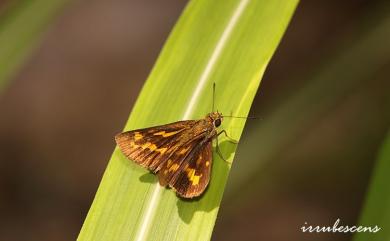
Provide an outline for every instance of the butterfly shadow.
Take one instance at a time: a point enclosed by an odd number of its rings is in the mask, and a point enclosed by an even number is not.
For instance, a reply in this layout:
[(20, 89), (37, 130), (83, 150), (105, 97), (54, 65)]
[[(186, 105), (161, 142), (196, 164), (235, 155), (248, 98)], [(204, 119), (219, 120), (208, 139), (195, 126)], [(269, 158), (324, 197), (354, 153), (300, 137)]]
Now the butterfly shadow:
[(156, 175), (151, 172), (148, 172), (144, 174), (139, 177), (139, 180), (144, 183), (154, 184), (159, 182), (158, 181), (156, 177)]
[[(181, 219), (186, 223), (189, 224), (194, 216), (195, 212), (209, 212), (213, 210), (219, 206), (222, 197), (218, 189), (224, 188), (226, 182), (230, 167), (230, 163), (223, 160), (216, 152), (216, 150), (214, 146), (213, 156), (213, 160), (210, 183), (204, 193), (200, 196), (192, 199), (178, 198), (177, 203), (178, 213)], [(226, 140), (219, 143), (219, 147), (223, 155), (223, 158), (229, 159), (230, 157), (235, 151), (237, 145)]]

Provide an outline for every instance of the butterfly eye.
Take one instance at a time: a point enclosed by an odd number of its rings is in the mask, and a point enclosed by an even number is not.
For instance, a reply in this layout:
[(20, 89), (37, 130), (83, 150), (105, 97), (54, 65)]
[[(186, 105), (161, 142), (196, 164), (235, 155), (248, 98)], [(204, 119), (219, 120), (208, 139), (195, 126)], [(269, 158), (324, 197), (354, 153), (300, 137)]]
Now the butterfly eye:
[(214, 122), (215, 127), (219, 127), (221, 124), (221, 119), (216, 119)]

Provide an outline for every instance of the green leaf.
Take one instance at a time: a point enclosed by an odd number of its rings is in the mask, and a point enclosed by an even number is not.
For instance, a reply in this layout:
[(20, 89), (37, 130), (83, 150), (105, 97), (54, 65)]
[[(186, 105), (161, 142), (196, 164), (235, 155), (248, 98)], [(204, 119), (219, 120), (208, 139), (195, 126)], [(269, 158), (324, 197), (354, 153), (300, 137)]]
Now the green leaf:
[(390, 224), (390, 180), (389, 176), (390, 168), (390, 132), (389, 132), (380, 151), (378, 160), (374, 169), (370, 186), (360, 221), (360, 225), (364, 227), (371, 227), (372, 229), (376, 226), (382, 229), (378, 233), (366, 232), (356, 233), (353, 240), (356, 241), (375, 240), (390, 240), (390, 232), (388, 228)]
[[(202, 118), (211, 111), (212, 99), (212, 83), (216, 82), (216, 107), (220, 112), (242, 116), (247, 115), (265, 69), (281, 38), (296, 6), (297, 1), (266, 1), (232, 0), (218, 1), (198, 0), (190, 2), (180, 18), (166, 44), (133, 109), (125, 130), (147, 127), (168, 123), (183, 119), (195, 119)], [(226, 163), (214, 154), (211, 182), (207, 191), (201, 198), (193, 200), (185, 200), (178, 198), (172, 190), (160, 187), (155, 176), (125, 158), (121, 152), (116, 148), (109, 163), (93, 203), (77, 240), (206, 240), (210, 239), (230, 168), (230, 164)], [(239, 139), (245, 123), (243, 119), (226, 118), (221, 128), (226, 130), (234, 139)], [(221, 138), (220, 147), (223, 154), (232, 162), (236, 146)]]
[(54, 0), (50, 1), (44, 0), (30, 0), (26, 1), (19, 1), (16, 3), (11, 1), (8, 5), (6, 4), (0, 19), (0, 91), (5, 87), (8, 80), (29, 55), (33, 46), (35, 46), (38, 39), (42, 32), (46, 28), (48, 24), (68, 0)]

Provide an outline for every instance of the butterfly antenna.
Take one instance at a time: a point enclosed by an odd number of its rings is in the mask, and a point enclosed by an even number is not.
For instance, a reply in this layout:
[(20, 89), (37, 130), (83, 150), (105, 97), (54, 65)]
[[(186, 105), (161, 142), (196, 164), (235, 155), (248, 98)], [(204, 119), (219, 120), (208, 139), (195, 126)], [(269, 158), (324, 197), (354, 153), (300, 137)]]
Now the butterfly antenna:
[(223, 116), (225, 119), (225, 117), (234, 118), (249, 119), (260, 119), (258, 117), (254, 117), (250, 116), (246, 117), (240, 116)]
[(212, 112), (214, 112), (214, 108), (215, 98), (215, 82), (213, 82), (213, 94), (212, 99), (213, 97), (212, 102)]

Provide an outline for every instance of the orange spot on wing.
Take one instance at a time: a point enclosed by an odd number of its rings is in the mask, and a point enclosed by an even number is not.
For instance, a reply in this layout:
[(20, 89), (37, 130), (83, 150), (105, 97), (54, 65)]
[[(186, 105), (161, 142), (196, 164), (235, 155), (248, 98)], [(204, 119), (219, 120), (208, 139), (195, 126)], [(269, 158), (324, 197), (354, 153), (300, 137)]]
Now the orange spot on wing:
[(156, 145), (149, 142), (146, 143), (140, 147), (143, 149), (148, 149), (152, 151), (156, 150), (157, 148), (157, 146)]
[(172, 160), (170, 159), (168, 159), (167, 164), (168, 169), (172, 164)]
[(187, 153), (188, 149), (189, 151), (190, 146), (189, 146), (185, 148), (183, 148), (183, 149), (179, 151), (179, 155), (185, 155), (183, 154)]
[(199, 156), (199, 157), (196, 162), (197, 166), (199, 166), (201, 164), (202, 160), (202, 156)]
[(143, 138), (143, 135), (138, 132), (135, 132), (134, 138), (135, 140), (139, 140)]
[(168, 137), (176, 134), (181, 131), (179, 130), (180, 131), (176, 131), (168, 132), (162, 131), (152, 134), (155, 135), (160, 135), (164, 137)]
[(179, 165), (175, 163), (169, 168), (169, 172), (174, 172), (178, 170), (179, 166)]
[(203, 174), (197, 175), (195, 175), (195, 169), (189, 168), (187, 170), (186, 168), (187, 176), (192, 183), (192, 185), (198, 185), (199, 183), (200, 178), (202, 175)]
[(169, 148), (160, 148), (155, 151), (157, 151), (161, 153), (162, 154), (164, 154), (167, 150)]

